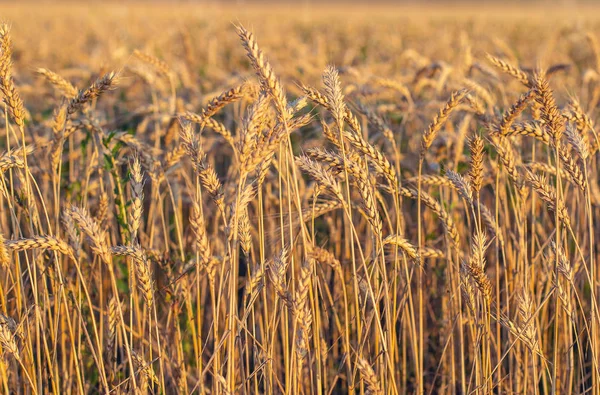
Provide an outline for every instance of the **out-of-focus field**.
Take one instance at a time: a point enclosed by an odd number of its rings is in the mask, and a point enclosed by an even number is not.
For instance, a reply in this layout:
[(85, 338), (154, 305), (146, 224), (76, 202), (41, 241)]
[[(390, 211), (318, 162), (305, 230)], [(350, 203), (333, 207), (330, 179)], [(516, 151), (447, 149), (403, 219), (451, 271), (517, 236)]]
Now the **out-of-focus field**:
[(592, 5), (483, 6), (476, 4), (443, 5), (255, 4), (175, 4), (2, 3), (0, 10), (0, 113), (0, 390), (5, 393), (300, 394), (376, 394), (431, 393), (476, 394), (598, 393), (600, 340), (598, 249), (600, 203), (597, 119), (600, 99), (600, 15)]

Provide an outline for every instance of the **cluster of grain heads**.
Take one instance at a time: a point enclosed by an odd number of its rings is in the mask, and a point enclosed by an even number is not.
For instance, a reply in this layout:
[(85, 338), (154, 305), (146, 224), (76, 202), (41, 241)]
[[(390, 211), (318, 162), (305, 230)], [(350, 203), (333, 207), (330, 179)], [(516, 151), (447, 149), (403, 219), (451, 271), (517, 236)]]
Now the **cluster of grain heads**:
[[(594, 122), (600, 101), (600, 52), (594, 38), (571, 28), (559, 31), (549, 48), (570, 48), (577, 39), (590, 47), (589, 59), (545, 50), (546, 72), (531, 69), (538, 47), (527, 39), (513, 45), (493, 33), (478, 37), (475, 23), (460, 27), (460, 43), (442, 43), (435, 23), (404, 41), (388, 33), (385, 17), (367, 29), (372, 38), (386, 35), (377, 45), (363, 42), (352, 24), (331, 19), (309, 26), (297, 22), (268, 34), (277, 20), (259, 25), (260, 39), (241, 25), (219, 37), (217, 25), (192, 23), (179, 14), (177, 31), (148, 43), (148, 34), (117, 35), (127, 45), (108, 45), (107, 67), (91, 72), (107, 40), (97, 40), (93, 55), (54, 56), (37, 69), (37, 53), (12, 42), (8, 26), (0, 25), (0, 90), (6, 139), (0, 159), (0, 342), (4, 359), (0, 361), (0, 388), (26, 393), (114, 392), (151, 393), (532, 393), (589, 392), (600, 384), (596, 358), (600, 353), (596, 240), (600, 189), (597, 178), (599, 145)], [(136, 48), (123, 70), (113, 63), (131, 54), (123, 48)], [(436, 35), (430, 45), (414, 46), (424, 35)], [(119, 84), (119, 95), (108, 93)]]

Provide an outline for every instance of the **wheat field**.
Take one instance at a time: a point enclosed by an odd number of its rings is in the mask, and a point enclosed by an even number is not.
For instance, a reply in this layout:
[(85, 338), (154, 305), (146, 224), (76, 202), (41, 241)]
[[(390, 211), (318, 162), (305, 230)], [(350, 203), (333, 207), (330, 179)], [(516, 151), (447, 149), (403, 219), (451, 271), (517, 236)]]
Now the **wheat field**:
[(600, 107), (600, 16), (594, 5), (489, 6), (315, 4), (310, 2), (269, 5), (159, 2), (150, 4), (2, 3), (0, 10), (0, 348), (0, 393), (13, 394), (600, 394), (599, 238), (600, 234), (599, 140), (594, 123)]

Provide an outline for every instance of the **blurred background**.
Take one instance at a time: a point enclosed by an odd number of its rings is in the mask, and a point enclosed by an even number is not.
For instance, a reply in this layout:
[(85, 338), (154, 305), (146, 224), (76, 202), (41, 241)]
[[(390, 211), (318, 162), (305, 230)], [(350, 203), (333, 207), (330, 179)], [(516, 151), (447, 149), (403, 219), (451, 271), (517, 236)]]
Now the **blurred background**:
[(244, 78), (251, 74), (233, 24), (240, 23), (254, 31), (261, 47), (265, 50), (279, 75), (294, 93), (298, 79), (306, 83), (317, 83), (325, 66), (331, 63), (343, 68), (368, 69), (371, 74), (402, 77), (411, 69), (436, 61), (450, 66), (462, 62), (467, 46), (475, 60), (481, 61), (487, 52), (509, 57), (527, 70), (543, 65), (564, 64), (581, 69), (593, 63), (595, 59), (585, 36), (590, 32), (598, 32), (600, 17), (594, 2), (557, 1), (542, 3), (485, 1), (456, 3), (448, 1), (407, 2), (401, 1), (317, 1), (311, 0), (275, 2), (236, 0), (217, 2), (201, 1), (83, 2), (2, 2), (2, 18), (11, 25), (14, 44), (14, 73), (29, 106), (48, 105), (36, 92), (39, 85), (45, 83), (34, 75), (38, 67), (48, 68), (83, 86), (106, 70), (123, 70), (135, 66), (131, 54), (136, 49), (149, 53), (164, 61), (176, 71), (183, 92), (210, 92), (231, 82), (231, 78)]

